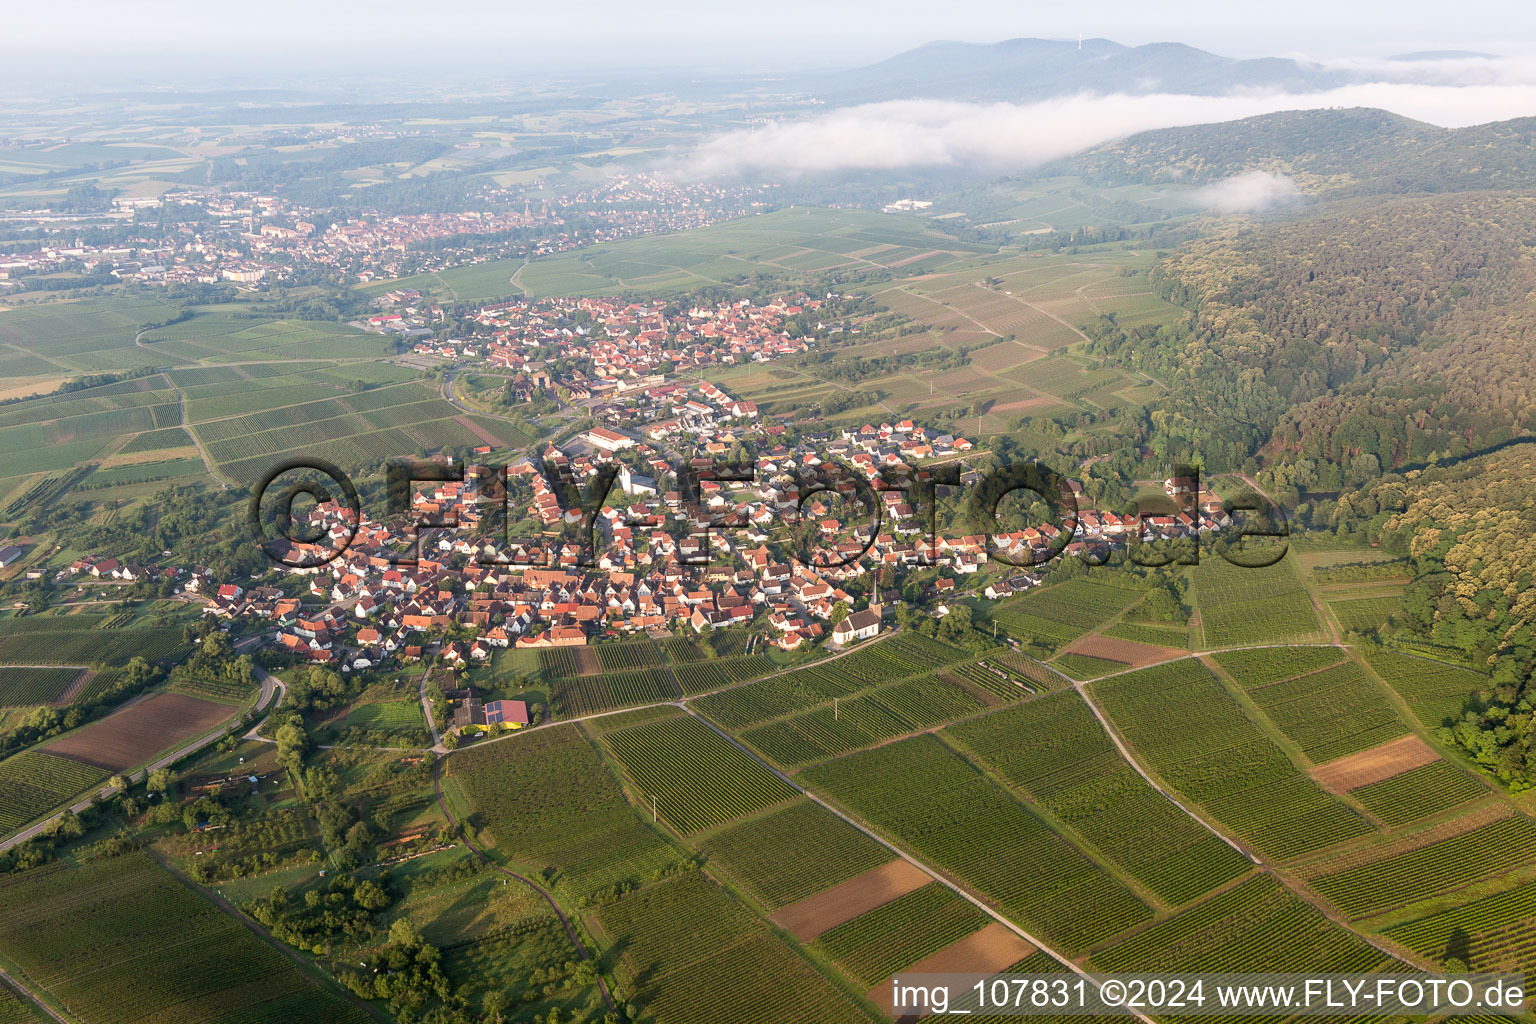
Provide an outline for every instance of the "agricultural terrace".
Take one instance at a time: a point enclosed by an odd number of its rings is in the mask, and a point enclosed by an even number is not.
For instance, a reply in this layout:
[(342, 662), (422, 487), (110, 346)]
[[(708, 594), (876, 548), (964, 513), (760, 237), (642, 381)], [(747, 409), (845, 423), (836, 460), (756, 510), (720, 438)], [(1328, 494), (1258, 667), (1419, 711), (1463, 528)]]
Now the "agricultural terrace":
[(1121, 755), (1086, 703), (1075, 691), (1057, 693), (945, 729), (943, 735), (1023, 797), (1045, 807), (1098, 850), (1104, 858), (1170, 905), (1182, 904), (1250, 870), (1248, 859), (1183, 811), (1145, 781)]
[(1390, 778), (1351, 790), (1349, 794), (1374, 816), (1390, 826), (1398, 826), (1489, 795), (1488, 788), (1458, 768), (1444, 761), (1436, 761)]
[(1437, 963), (1450, 956), (1460, 959), (1475, 971), (1508, 970), (1529, 973), (1536, 969), (1536, 930), (1530, 926), (1536, 919), (1536, 882), (1527, 882), (1496, 894), (1474, 899), (1451, 908), (1426, 915), (1386, 930), (1385, 935)]
[(1198, 660), (1187, 659), (1120, 675), (1090, 685), (1094, 698), (1145, 764), (1175, 790), (1206, 809), (1217, 820), (1270, 856), (1289, 857), (1323, 848), (1373, 830), (1367, 822), (1296, 767), (1284, 752), (1247, 718), (1235, 700)]
[(24, 630), (0, 629), (0, 665), (84, 666), (93, 664), (124, 665), (136, 655), (152, 663), (171, 660), (184, 652), (181, 627), (130, 627), (107, 629), (88, 625), (76, 626), (71, 623), (74, 615), (47, 620), (61, 624), (59, 628)]
[(55, 863), (0, 880), (0, 899), (8, 909), (0, 918), (0, 953), (73, 1014), (85, 1020), (109, 1020), (123, 1024), (200, 1024), (212, 1020), (238, 1020), (259, 1024), (370, 1024), (372, 1017), (329, 989), (316, 984), (289, 959), (139, 852), (70, 867)]
[(802, 776), (810, 788), (826, 794), (930, 864), (945, 871), (1031, 931), (1042, 934), (1069, 950), (1080, 951), (1151, 917), (1152, 911), (1132, 892), (938, 738), (925, 734), (845, 757), (807, 770)]
[(459, 788), (493, 840), (495, 854), (520, 865), (552, 870), (556, 889), (579, 901), (615, 885), (633, 883), (679, 861), (682, 856), (662, 835), (640, 820), (603, 758), (575, 725), (542, 728), (510, 740), (458, 752), (446, 762), (448, 782)]
[(986, 925), (991, 920), (984, 912), (944, 885), (933, 882), (821, 934), (814, 945), (838, 964), (846, 973), (867, 988), (887, 978)]
[[(768, 416), (815, 413), (829, 397), (856, 394), (863, 402), (820, 417), (836, 426), (907, 416), (931, 420), (946, 415), (959, 417), (980, 436), (1012, 431), (1022, 442), (1043, 452), (1054, 450), (1062, 439), (1020, 428), (1021, 419), (1078, 411), (1117, 414), (1149, 405), (1165, 392), (1156, 382), (1112, 366), (1096, 366), (1067, 350), (1088, 341), (1083, 329), (1105, 314), (1114, 314), (1122, 325), (1175, 322), (1184, 312), (1154, 296), (1144, 272), (1152, 259), (1123, 252), (1104, 252), (1084, 255), (977, 256), (936, 268), (936, 255), (897, 267), (874, 284), (850, 286), (884, 308), (908, 319), (909, 324), (896, 335), (864, 340), (851, 336), (836, 348), (840, 357), (888, 361), (858, 380), (855, 393), (846, 382), (819, 374), (815, 367), (768, 366), (726, 367), (709, 371), (709, 379), (756, 404)], [(1107, 423), (1085, 428), (1084, 435), (1107, 435), (1114, 427)]]
[(692, 715), (678, 715), (604, 734), (603, 741), (634, 785), (641, 805), (653, 803), (658, 816), (683, 834), (694, 834), (792, 798), (796, 790), (747, 754)]
[(14, 667), (0, 667), (0, 707), (24, 707), (62, 702), (61, 698), (75, 681), (83, 675), (83, 670), (75, 668)]

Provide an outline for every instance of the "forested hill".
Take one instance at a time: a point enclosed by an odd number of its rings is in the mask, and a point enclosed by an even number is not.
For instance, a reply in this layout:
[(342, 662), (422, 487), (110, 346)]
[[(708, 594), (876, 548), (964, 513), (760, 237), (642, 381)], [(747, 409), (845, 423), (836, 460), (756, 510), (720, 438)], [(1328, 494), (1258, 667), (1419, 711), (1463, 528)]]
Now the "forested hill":
[(1163, 259), (1153, 272), (1160, 294), (1191, 309), (1188, 319), (1171, 327), (1124, 329), (1107, 317), (1089, 328), (1093, 352), (1168, 382), (1169, 399), (1148, 417), (1150, 445), (1171, 460), (1196, 456), (1211, 471), (1245, 471), (1308, 526), (1362, 535), (1412, 563), (1414, 580), (1394, 621), (1493, 674), (1491, 696), (1454, 729), (1456, 740), (1508, 781), (1536, 784), (1536, 683), (1536, 505), (1530, 497), (1536, 433), (1536, 197), (1512, 192), (1467, 192), (1448, 195), (1349, 200), (1283, 219), (1226, 221)]
[(1155, 418), (1171, 449), (1197, 450), (1211, 469), (1258, 468), (1261, 452), (1278, 489), (1331, 490), (1372, 480), (1385, 471), (1442, 456), (1462, 456), (1529, 431), (1536, 402), (1536, 321), (1529, 298), (1536, 283), (1536, 199), (1508, 193), (1463, 193), (1449, 196), (1353, 201), (1286, 220), (1224, 223), (1170, 255), (1153, 272), (1162, 295), (1194, 310), (1187, 324), (1150, 333), (1100, 325), (1095, 350), (1169, 381), (1175, 400)]
[(1525, 118), (1459, 129), (1443, 129), (1374, 108), (1282, 112), (1223, 123), (1145, 132), (1060, 161), (1040, 171), (1044, 175), (1073, 174), (1099, 185), (1170, 182), (1205, 183), (1253, 169), (1288, 175), (1309, 195), (1331, 197), (1532, 187), (1536, 182), (1536, 118)]

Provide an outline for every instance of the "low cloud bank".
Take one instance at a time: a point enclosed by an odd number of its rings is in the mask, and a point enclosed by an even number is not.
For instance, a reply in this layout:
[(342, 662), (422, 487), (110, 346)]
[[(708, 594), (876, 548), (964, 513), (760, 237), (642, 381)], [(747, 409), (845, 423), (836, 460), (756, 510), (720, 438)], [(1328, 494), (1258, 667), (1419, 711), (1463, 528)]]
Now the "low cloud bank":
[(1299, 197), (1299, 192), (1294, 182), (1286, 176), (1260, 171), (1252, 171), (1227, 178), (1197, 191), (1193, 197), (1200, 206), (1223, 213), (1255, 212), (1296, 201)]
[(815, 117), (722, 133), (679, 156), (662, 169), (675, 177), (697, 179), (755, 174), (778, 177), (906, 168), (961, 168), (989, 171), (1028, 168), (1146, 130), (1218, 122), (1288, 110), (1371, 106), (1445, 127), (1459, 127), (1536, 114), (1536, 82), (1469, 85), (1380, 82), (1304, 94), (1270, 92), (1211, 97), (1176, 94), (1124, 95), (1084, 94), (1029, 104), (998, 103), (984, 104), (930, 100), (893, 101), (837, 109)]

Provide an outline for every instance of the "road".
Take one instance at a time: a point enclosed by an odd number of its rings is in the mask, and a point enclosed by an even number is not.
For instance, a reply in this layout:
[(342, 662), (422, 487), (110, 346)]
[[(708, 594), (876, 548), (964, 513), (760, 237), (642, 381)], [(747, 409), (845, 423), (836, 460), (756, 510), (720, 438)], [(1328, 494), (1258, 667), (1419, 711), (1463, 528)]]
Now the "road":
[(432, 704), (427, 695), (427, 685), (431, 675), (431, 671), (429, 667), (424, 671), (420, 681), (419, 690), (419, 697), (424, 717), (428, 726), (432, 741), (432, 751), (440, 756), (448, 754), (448, 748), (442, 743), (442, 735), (435, 721), (433, 713)]
[[(163, 756), (144, 768), (123, 775), (130, 784), (220, 741), (227, 735), (228, 720), (215, 730)], [(272, 704), (274, 694), (278, 695), (278, 703), (287, 690), (283, 682), (259, 667), (253, 667), (262, 684), (261, 694), (253, 710), (275, 709), (276, 704)], [(0, 842), (1, 853), (44, 832), (66, 812), (61, 811), (11, 836)], [(79, 814), (91, 806), (98, 799), (109, 798), (119, 791), (109, 783), (68, 807), (69, 812)], [(259, 724), (245, 735), (253, 739)]]

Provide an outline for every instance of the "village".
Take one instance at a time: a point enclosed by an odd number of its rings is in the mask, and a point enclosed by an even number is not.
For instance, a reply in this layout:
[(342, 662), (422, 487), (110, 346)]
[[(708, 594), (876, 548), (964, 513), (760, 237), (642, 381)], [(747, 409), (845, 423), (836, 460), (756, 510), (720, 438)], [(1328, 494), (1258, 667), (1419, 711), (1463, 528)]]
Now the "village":
[[(29, 277), (70, 272), (115, 281), (171, 286), (226, 284), (243, 291), (260, 291), (318, 270), (351, 285), (502, 259), (529, 258), (638, 235), (686, 230), (743, 215), (762, 205), (761, 190), (671, 182), (651, 174), (634, 174), (578, 189), (555, 190), (538, 181), (514, 188), (487, 186), (475, 193), (476, 208), (448, 212), (333, 216), (328, 209), (308, 206), (281, 196), (219, 187), (173, 189), (156, 196), (116, 197), (109, 208), (93, 214), (65, 214), (50, 210), (11, 213), (4, 223), (64, 237), (34, 250), (0, 253), (0, 292), (26, 289)], [(105, 228), (115, 238), (85, 242), (86, 234), (100, 235)]]

